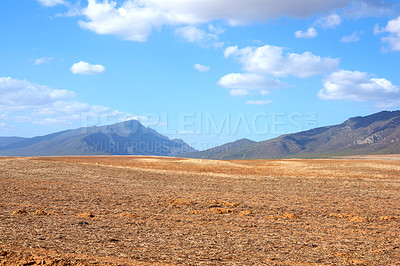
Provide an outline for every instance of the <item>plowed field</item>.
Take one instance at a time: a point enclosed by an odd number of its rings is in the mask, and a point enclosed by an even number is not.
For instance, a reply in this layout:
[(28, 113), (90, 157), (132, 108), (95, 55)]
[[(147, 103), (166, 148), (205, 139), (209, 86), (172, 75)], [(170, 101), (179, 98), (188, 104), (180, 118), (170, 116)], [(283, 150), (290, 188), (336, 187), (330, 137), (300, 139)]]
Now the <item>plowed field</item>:
[(395, 157), (381, 159), (377, 157), (322, 160), (276, 160), (214, 161), (191, 159), (148, 157), (99, 156), (87, 157), (0, 158), (0, 265), (31, 265), (42, 264), (65, 265), (173, 265), (177, 264), (280, 265), (400, 265), (400, 161)]

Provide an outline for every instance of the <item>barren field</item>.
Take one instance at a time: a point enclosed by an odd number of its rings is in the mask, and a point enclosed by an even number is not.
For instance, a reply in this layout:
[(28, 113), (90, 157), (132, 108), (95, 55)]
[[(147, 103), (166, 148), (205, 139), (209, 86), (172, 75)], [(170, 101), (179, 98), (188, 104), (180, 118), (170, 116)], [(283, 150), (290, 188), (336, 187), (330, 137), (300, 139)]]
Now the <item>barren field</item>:
[(29, 265), (42, 264), (65, 265), (145, 265), (205, 264), (222, 265), (400, 265), (400, 161), (381, 157), (322, 160), (281, 160), (213, 161), (179, 158), (100, 156), (90, 157), (0, 158), (0, 262), (4, 265)]

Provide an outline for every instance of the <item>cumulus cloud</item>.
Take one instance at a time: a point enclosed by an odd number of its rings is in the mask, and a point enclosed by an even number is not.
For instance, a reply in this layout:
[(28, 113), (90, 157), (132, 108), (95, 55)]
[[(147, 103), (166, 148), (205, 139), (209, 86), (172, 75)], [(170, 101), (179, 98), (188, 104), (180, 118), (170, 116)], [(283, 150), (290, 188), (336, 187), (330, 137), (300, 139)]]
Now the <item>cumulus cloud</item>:
[(224, 51), (224, 57), (227, 58), (231, 56), (239, 53), (239, 49), (238, 46), (231, 46), (227, 47)]
[(358, 42), (360, 39), (360, 34), (357, 30), (356, 32), (352, 33), (354, 34), (343, 36), (340, 41), (345, 43)]
[(280, 77), (294, 76), (303, 78), (317, 75), (329, 72), (336, 71), (339, 63), (339, 59), (323, 58), (315, 55), (310, 52), (306, 52), (301, 54), (291, 53), (284, 54), (284, 48), (270, 45), (266, 45), (261, 47), (246, 47), (240, 50), (238, 46), (233, 46), (227, 47), (224, 51), (224, 58), (234, 57), (241, 63), (243, 70), (247, 73), (235, 73), (229, 74), (221, 78), (217, 83), (221, 86), (230, 89), (230, 96), (243, 96), (248, 95), (251, 91), (255, 91), (261, 95), (265, 95), (269, 94), (270, 90), (275, 89), (288, 87), (288, 84), (275, 78)]
[(218, 36), (222, 31), (212, 26), (211, 27), (212, 33), (211, 31), (207, 32), (206, 30), (200, 29), (194, 26), (184, 26), (186, 27), (182, 27), (175, 30), (175, 34), (179, 37), (188, 42), (192, 43), (196, 43), (201, 46), (204, 47), (214, 46), (215, 47), (219, 47), (223, 46), (223, 43), (218, 41), (219, 37)]
[(63, 0), (38, 0), (39, 3), (44, 6), (49, 7), (53, 7), (57, 5), (64, 5), (67, 3)]
[(48, 63), (52, 61), (54, 59), (51, 57), (44, 57), (36, 59), (34, 63), (36, 64), (34, 65), (39, 65)]
[(115, 35), (127, 40), (142, 42), (146, 41), (152, 32), (153, 27), (159, 27), (168, 22), (169, 18), (162, 11), (140, 5), (137, 1), (125, 1), (121, 6), (117, 6), (117, 2), (111, 1), (98, 2), (97, 0), (88, 0), (88, 6), (82, 10), (82, 15), (86, 16), (89, 21), (80, 21), (79, 23), (82, 28), (90, 30), (99, 34), (108, 34)]
[(187, 41), (188, 42), (200, 42), (207, 38), (207, 33), (203, 30), (197, 28), (197, 27), (192, 26), (188, 26), (186, 27), (180, 28), (175, 31), (175, 34), (181, 37)]
[(200, 72), (206, 72), (210, 70), (210, 67), (208, 66), (203, 65), (199, 64), (195, 64), (193, 67)]
[(334, 13), (333, 14), (321, 18), (316, 21), (315, 24), (316, 25), (320, 27), (325, 29), (334, 28), (339, 25), (341, 24), (342, 20), (340, 16)]
[(373, 102), (376, 106), (385, 107), (389, 107), (400, 106), (400, 87), (395, 85), (390, 81), (384, 78), (377, 78), (370, 74), (364, 72), (340, 70), (331, 74), (325, 79), (324, 88), (319, 91), (318, 96), (324, 100), (345, 100), (367, 102)]
[(295, 32), (295, 37), (298, 38), (315, 38), (318, 34), (316, 27), (319, 28), (327, 29), (334, 28), (342, 23), (342, 19), (341, 18), (338, 14), (334, 13), (333, 14), (323, 17), (320, 18), (313, 23), (313, 27), (310, 27), (307, 31), (303, 31), (299, 30)]
[[(159, 29), (164, 25), (183, 26), (192, 25), (220, 20), (226, 21), (231, 25), (237, 25), (269, 20), (283, 16), (295, 17), (297, 18), (308, 17), (316, 13), (323, 12), (325, 13), (340, 8), (345, 8), (352, 0), (309, 0), (306, 6), (303, 1), (288, 0), (284, 0), (277, 2), (273, 0), (253, 0), (249, 3), (241, 0), (221, 0), (217, 1), (211, 0), (146, 0), (142, 1), (134, 0), (126, 0), (120, 3), (109, 0), (105, 1), (93, 0), (88, 0), (88, 5), (80, 12), (86, 19), (79, 22), (82, 28), (90, 30), (99, 34), (105, 34), (114, 35), (126, 40), (143, 42), (148, 39), (154, 29)], [(221, 34), (216, 32), (209, 28), (211, 34)]]
[[(390, 4), (382, 3), (378, 0), (308, 0), (306, 5), (304, 1), (292, 0), (282, 0), (278, 2), (274, 0), (252, 0), (248, 2), (240, 0), (160, 0), (89, 0), (86, 8), (81, 8), (79, 1), (74, 5), (65, 0), (37, 0), (44, 6), (49, 6), (63, 5), (69, 8), (68, 12), (58, 16), (74, 16), (81, 15), (85, 18), (79, 22), (81, 27), (99, 34), (113, 35), (126, 40), (142, 42), (146, 42), (154, 30), (159, 30), (164, 26), (183, 26), (204, 24), (216, 21), (225, 21), (231, 26), (248, 24), (255, 22), (263, 22), (281, 17), (307, 18), (316, 14), (329, 13), (338, 9), (345, 9), (347, 16), (364, 16), (380, 14), (385, 14), (390, 8)], [(336, 26), (341, 23), (341, 18), (336, 13), (318, 20), (319, 26), (328, 28)], [(221, 33), (209, 31), (217, 35)]]
[(81, 61), (80, 62), (73, 64), (71, 68), (71, 72), (74, 74), (81, 74), (88, 75), (101, 74), (105, 72), (105, 67), (101, 65), (97, 65), (86, 63), (88, 62)]
[(295, 37), (298, 38), (313, 38), (317, 36), (318, 34), (317, 30), (313, 27), (310, 27), (307, 31), (303, 32), (304, 31), (299, 30), (295, 32)]
[(23, 80), (19, 80), (13, 79), (9, 77), (0, 77), (0, 90), (2, 97), (0, 97), (0, 111), (14, 110), (18, 111), (45, 105), (53, 102), (71, 99), (71, 98), (75, 97), (75, 93), (71, 91), (63, 90), (57, 90), (44, 86), (33, 84), (27, 81)]
[(283, 54), (284, 48), (270, 45), (266, 45), (261, 47), (247, 47), (240, 50), (237, 46), (227, 47), (224, 53), (225, 57), (235, 56), (243, 65), (243, 69), (248, 72), (265, 73), (278, 77), (285, 77), (290, 75), (298, 77), (309, 77), (336, 70), (339, 63), (338, 59), (317, 56), (308, 51), (301, 54), (293, 53)]
[(286, 84), (278, 80), (270, 78), (254, 73), (233, 73), (225, 76), (220, 79), (218, 83), (222, 86), (228, 88), (236, 89), (251, 90), (253, 89), (258, 90), (267, 90), (272, 89), (281, 88), (286, 86)]
[(235, 96), (240, 96), (247, 95), (249, 90), (257, 90), (261, 94), (265, 95), (269, 90), (287, 87), (287, 84), (275, 79), (270, 78), (265, 76), (254, 73), (233, 73), (225, 76), (220, 79), (218, 83), (220, 86), (231, 89), (230, 95)]
[(392, 51), (400, 51), (400, 16), (397, 18), (389, 21), (386, 26), (381, 29), (377, 25), (374, 29), (374, 34), (385, 33), (389, 33), (389, 35), (385, 37), (382, 37), (381, 40), (383, 42), (388, 43), (389, 47)]
[(81, 120), (83, 116), (101, 117), (102, 116), (114, 116), (123, 113), (104, 106), (96, 105), (92, 105), (75, 100), (76, 95), (73, 91), (53, 89), (49, 87), (32, 83), (28, 81), (15, 79), (8, 77), (0, 77), (0, 93), (3, 97), (0, 97), (0, 116), (7, 120), (13, 120), (19, 122), (29, 122), (39, 124), (58, 124), (73, 120)]
[(314, 22), (314, 26), (309, 28), (307, 31), (303, 31), (299, 30), (295, 32), (295, 37), (298, 38), (315, 38), (318, 34), (318, 33), (315, 27), (326, 29), (333, 28), (341, 24), (342, 20), (340, 16), (334, 13), (330, 15), (320, 18)]

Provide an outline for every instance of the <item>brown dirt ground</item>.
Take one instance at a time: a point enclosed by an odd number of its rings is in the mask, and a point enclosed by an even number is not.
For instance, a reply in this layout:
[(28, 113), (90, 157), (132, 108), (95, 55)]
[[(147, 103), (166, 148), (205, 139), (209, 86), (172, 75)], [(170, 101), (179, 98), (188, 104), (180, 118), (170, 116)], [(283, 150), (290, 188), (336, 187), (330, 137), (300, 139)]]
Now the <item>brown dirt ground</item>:
[(400, 265), (400, 161), (380, 157), (327, 160), (277, 160), (213, 161), (189, 159), (129, 156), (97, 156), (84, 157), (0, 158), (0, 265), (166, 265), (170, 264), (285, 265)]

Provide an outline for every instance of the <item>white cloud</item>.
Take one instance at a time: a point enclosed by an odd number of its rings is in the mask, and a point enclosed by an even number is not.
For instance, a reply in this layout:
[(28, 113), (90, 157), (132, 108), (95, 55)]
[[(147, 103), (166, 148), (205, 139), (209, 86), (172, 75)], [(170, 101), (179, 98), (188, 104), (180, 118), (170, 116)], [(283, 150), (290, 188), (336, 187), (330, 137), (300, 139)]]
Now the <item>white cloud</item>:
[(217, 48), (223, 46), (223, 43), (218, 41), (219, 38), (217, 33), (222, 32), (213, 26), (211, 26), (211, 30), (214, 32), (208, 32), (202, 29), (192, 26), (184, 26), (186, 27), (179, 28), (175, 30), (175, 34), (186, 41), (192, 43), (196, 43), (202, 47), (206, 47), (213, 46)]
[(317, 30), (313, 27), (310, 27), (307, 31), (303, 32), (304, 31), (299, 30), (295, 32), (295, 37), (298, 38), (313, 38), (317, 36), (318, 34)]
[(239, 51), (239, 50), (238, 46), (230, 46), (226, 48), (224, 52), (224, 57), (227, 58), (238, 53)]
[(39, 65), (48, 63), (52, 61), (54, 59), (51, 57), (42, 57), (44, 58), (40, 58), (36, 59), (34, 63), (36, 64), (34, 65)]
[(269, 90), (287, 87), (287, 84), (277, 80), (261, 75), (254, 73), (233, 73), (225, 76), (220, 79), (218, 83), (221, 86), (227, 88), (232, 89), (230, 93), (233, 96), (240, 96), (247, 95), (249, 90), (257, 90), (261, 94), (265, 95)]
[(38, 0), (39, 3), (44, 6), (48, 7), (52, 7), (58, 5), (64, 5), (67, 3), (63, 0)]
[(40, 125), (45, 125), (43, 126), (52, 125), (61, 125), (68, 124), (68, 121), (64, 119), (46, 118), (42, 118), (44, 119), (36, 119), (32, 121), (33, 124)]
[(330, 15), (320, 18), (314, 22), (314, 26), (309, 28), (307, 31), (303, 31), (299, 30), (295, 32), (295, 37), (298, 38), (315, 38), (318, 34), (318, 32), (315, 27), (317, 27), (325, 29), (334, 28), (339, 25), (341, 24), (342, 20), (340, 16), (334, 13)]
[(233, 96), (244, 96), (249, 94), (248, 90), (244, 89), (231, 89), (230, 91), (230, 95)]
[(246, 101), (246, 104), (251, 105), (264, 105), (272, 103), (272, 101), (270, 100), (250, 100)]
[(82, 13), (89, 21), (79, 21), (80, 27), (90, 30), (99, 34), (108, 34), (115, 35), (127, 40), (142, 42), (146, 41), (151, 34), (154, 27), (158, 28), (165, 24), (167, 24), (169, 20), (168, 15), (161, 11), (154, 8), (144, 6), (137, 1), (125, 1), (121, 6), (117, 6), (117, 2), (111, 1), (98, 2), (97, 0), (88, 0), (88, 6), (82, 10)]
[(41, 124), (64, 124), (72, 120), (81, 120), (83, 116), (100, 117), (104, 117), (120, 115), (128, 115), (104, 106), (96, 105), (91, 105), (87, 103), (83, 103), (75, 100), (76, 95), (73, 91), (52, 89), (46, 86), (35, 84), (25, 80), (19, 80), (8, 77), (0, 77), (0, 116), (4, 119), (19, 122)]
[(203, 30), (196, 28), (198, 27), (190, 26), (185, 26), (187, 27), (180, 28), (175, 31), (175, 34), (181, 37), (187, 41), (188, 42), (200, 42), (207, 38), (207, 33)]
[(267, 45), (260, 47), (247, 47), (239, 50), (236, 46), (226, 48), (224, 53), (225, 57), (235, 56), (243, 65), (244, 70), (248, 72), (263, 73), (267, 73), (279, 77), (284, 77), (290, 75), (300, 77), (308, 77), (317, 75), (336, 70), (339, 63), (339, 59), (325, 58), (315, 55), (310, 52), (307, 52), (300, 54), (293, 53), (283, 54), (283, 48), (269, 45)]
[[(324, 12), (325, 13), (340, 8), (345, 8), (352, 0), (308, 0), (307, 4), (301, 1), (293, 0), (282, 0), (278, 2), (274, 0), (252, 0), (251, 3), (240, 0), (221, 0), (217, 1), (211, 0), (128, 0), (118, 3), (116, 1), (106, 0), (102, 1), (96, 0), (88, 0), (88, 6), (82, 10), (81, 14), (86, 17), (86, 21), (80, 21), (80, 26), (84, 28), (100, 34), (105, 34), (114, 35), (126, 40), (143, 42), (147, 40), (154, 29), (159, 29), (163, 26), (168, 25), (176, 26), (183, 25), (192, 25), (221, 20), (227, 21), (231, 25), (236, 25), (264, 21), (281, 17), (286, 16), (299, 18), (308, 17), (316, 13)], [(222, 30), (217, 28), (216, 32), (212, 27), (209, 27), (210, 34), (220, 35)]]
[(229, 74), (221, 78), (218, 83), (222, 86), (228, 88), (234, 89), (255, 90), (266, 90), (280, 88), (288, 86), (281, 81), (270, 78), (254, 73), (232, 73), (234, 74)]
[(340, 16), (334, 13), (333, 14), (321, 18), (316, 21), (315, 24), (316, 25), (320, 27), (325, 29), (334, 28), (339, 25), (341, 24), (342, 20)]
[[(220, 86), (231, 89), (230, 96), (241, 96), (248, 95), (251, 91), (255, 91), (261, 95), (265, 95), (269, 94), (270, 90), (275, 89), (288, 87), (288, 84), (268, 76), (280, 77), (293, 76), (305, 78), (337, 70), (339, 62), (339, 59), (323, 58), (315, 55), (310, 52), (306, 52), (302, 54), (291, 53), (283, 54), (284, 48), (270, 45), (266, 45), (261, 47), (248, 47), (241, 49), (237, 46), (230, 46), (225, 49), (224, 54), (224, 58), (234, 57), (243, 65), (243, 69), (248, 73), (235, 73), (229, 74), (221, 78), (218, 82)], [(257, 105), (257, 101), (251, 103)], [(262, 104), (266, 104), (264, 101)]]
[(395, 5), (395, 3), (391, 3), (386, 1), (385, 2), (381, 1), (352, 1), (349, 6), (345, 9), (344, 14), (345, 17), (349, 17), (359, 19), (357, 18), (370, 17), (378, 17), (383, 15), (390, 14), (393, 12), (393, 5)]
[[(83, 28), (104, 35), (114, 35), (126, 40), (142, 42), (146, 42), (154, 30), (159, 30), (164, 26), (171, 26), (178, 27), (203, 24), (215, 21), (224, 21), (233, 26), (266, 21), (282, 17), (305, 18), (318, 14), (331, 12), (341, 8), (345, 9), (347, 15), (352, 17), (385, 14), (390, 10), (390, 4), (381, 2), (377, 0), (307, 0), (307, 2), (295, 0), (252, 0), (248, 2), (241, 0), (136, 0), (89, 0), (85, 8), (80, 8), (80, 0), (74, 5), (65, 0), (37, 0), (44, 6), (64, 5), (70, 10), (64, 14), (60, 14), (56, 16), (74, 16), (81, 15), (85, 18), (78, 23)], [(336, 13), (318, 20), (319, 27), (336, 27), (342, 20)], [(222, 34), (221, 29), (209, 27), (209, 33), (217, 35)]]
[(225, 32), (225, 29), (224, 29), (220, 27), (215, 27), (214, 25), (210, 24), (208, 26), (208, 30), (212, 33), (217, 34), (215, 35), (219, 35)]
[(61, 13), (56, 14), (55, 17), (73, 17), (82, 15), (82, 9), (80, 1), (79, 1), (74, 4), (68, 3), (70, 2), (65, 2), (64, 5), (68, 8), (67, 12)]
[(208, 66), (203, 65), (199, 64), (195, 64), (193, 67), (197, 70), (201, 72), (206, 72), (210, 70), (210, 67)]
[(74, 64), (73, 64), (71, 68), (71, 72), (74, 74), (81, 74), (88, 75), (101, 74), (105, 72), (105, 67), (101, 65), (96, 65), (90, 64), (86, 62), (82, 61), (79, 62)]
[(344, 36), (343, 36), (340, 41), (345, 43), (358, 42), (360, 40), (360, 36), (358, 31), (357, 31), (350, 35)]
[(392, 51), (400, 51), (400, 16), (397, 18), (389, 21), (385, 27), (381, 29), (380, 30), (379, 26), (375, 26), (374, 30), (374, 34), (385, 33), (389, 33), (389, 35), (381, 38), (381, 41), (384, 42), (388, 43), (389, 46)]
[(49, 7), (54, 7), (60, 5), (64, 6), (68, 9), (67, 12), (63, 13), (59, 13), (54, 16), (56, 17), (74, 17), (80, 15), (81, 15), (81, 9), (82, 9), (80, 1), (75, 2), (77, 3), (72, 4), (71, 2), (64, 0), (38, 0), (38, 1), (42, 6)]
[(220, 19), (228, 21), (231, 25), (235, 25), (267, 20), (283, 16), (298, 17), (307, 17), (319, 12), (327, 12), (339, 8), (345, 8), (351, 0), (327, 0), (323, 1), (317, 0), (308, 0), (306, 5), (304, 1), (290, 0), (282, 0), (278, 2), (274, 0), (252, 0), (251, 2), (239, 0), (188, 0), (184, 1), (180, 0), (146, 0), (146, 6), (150, 6), (164, 11), (171, 15), (175, 16), (176, 20), (186, 23), (196, 23), (207, 22)]
[(354, 71), (350, 71), (340, 70), (342, 71), (335, 72), (329, 75), (324, 82), (324, 88), (318, 92), (319, 99), (328, 100), (345, 100), (367, 102), (373, 102), (376, 106), (387, 107), (400, 106), (400, 87), (393, 84), (389, 80), (382, 78), (376, 78), (372, 75), (364, 72)]
[(377, 35), (384, 32), (384, 29), (381, 29), (379, 25), (377, 23), (374, 27), (373, 31), (374, 35)]
[(50, 104), (44, 105), (39, 107), (35, 109), (33, 113), (36, 115), (53, 115), (51, 116), (63, 114), (66, 115), (72, 115), (78, 113), (88, 112), (91, 108), (90, 104), (74, 101), (57, 101)]
[(26, 109), (44, 105), (58, 101), (71, 99), (71, 98), (75, 97), (75, 93), (71, 91), (63, 90), (57, 90), (49, 88), (48, 87), (30, 83), (30, 82), (23, 80), (19, 80), (13, 79), (9, 77), (0, 77), (0, 94), (2, 95), (0, 98), (0, 111), (15, 110), (24, 110)]

